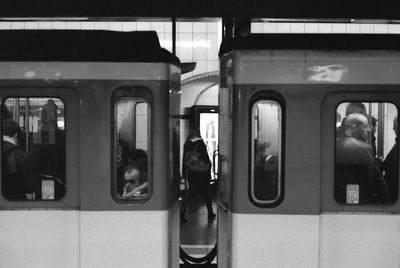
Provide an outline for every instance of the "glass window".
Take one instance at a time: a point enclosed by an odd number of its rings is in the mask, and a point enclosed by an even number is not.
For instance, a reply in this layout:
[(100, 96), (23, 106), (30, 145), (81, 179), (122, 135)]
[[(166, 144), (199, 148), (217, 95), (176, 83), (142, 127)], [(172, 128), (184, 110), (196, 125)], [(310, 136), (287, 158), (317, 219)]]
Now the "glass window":
[(251, 117), (251, 168), (251, 197), (253, 201), (261, 205), (266, 204), (273, 204), (280, 198), (282, 190), (281, 187), (281, 174), (282, 166), (281, 162), (282, 116), (281, 106), (277, 102), (268, 100), (256, 101), (252, 108)]
[(398, 111), (395, 105), (391, 103), (369, 102), (345, 102), (338, 105), (336, 112), (336, 145), (334, 189), (334, 194), (337, 202), (344, 204), (389, 204), (395, 202), (398, 196), (398, 126), (397, 121)]
[(65, 106), (63, 101), (57, 98), (49, 97), (17, 98), (7, 98), (2, 104), (2, 161), (1, 165), (2, 173), (2, 193), (5, 198), (11, 201), (34, 200), (60, 200), (65, 194), (66, 172), (66, 148), (65, 125)]
[(149, 172), (148, 166), (149, 160), (149, 142), (150, 132), (149, 128), (150, 112), (150, 107), (144, 99), (128, 97), (123, 97), (116, 100), (114, 108), (114, 131), (116, 155), (116, 160), (114, 192), (118, 199), (129, 200), (140, 200), (144, 199), (148, 196), (149, 182), (148, 176)]

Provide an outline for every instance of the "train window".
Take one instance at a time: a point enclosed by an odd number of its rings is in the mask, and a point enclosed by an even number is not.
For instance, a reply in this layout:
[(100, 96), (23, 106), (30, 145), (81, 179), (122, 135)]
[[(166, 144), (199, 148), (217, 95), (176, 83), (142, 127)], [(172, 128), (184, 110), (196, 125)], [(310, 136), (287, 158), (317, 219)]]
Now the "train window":
[(398, 195), (398, 127), (397, 120), (398, 112), (396, 107), (393, 103), (370, 102), (344, 102), (337, 106), (336, 113), (336, 146), (334, 188), (334, 193), (336, 201), (342, 204), (390, 204), (396, 202)]
[(114, 195), (121, 200), (142, 200), (148, 197), (149, 182), (148, 173), (148, 156), (150, 131), (149, 127), (150, 117), (150, 107), (146, 100), (140, 98), (122, 97), (116, 100), (114, 107), (114, 124), (115, 150), (116, 163), (114, 179)]
[(5, 99), (2, 105), (2, 161), (1, 165), (2, 173), (2, 194), (8, 200), (12, 201), (35, 200), (59, 200), (65, 195), (66, 175), (66, 148), (65, 125), (65, 107), (64, 103), (61, 99), (50, 97), (13, 97)]
[(256, 204), (265, 205), (272, 204), (278, 201), (281, 196), (281, 160), (282, 114), (281, 107), (277, 102), (268, 100), (261, 100), (254, 103), (251, 114), (252, 121), (251, 130), (251, 184), (251, 197)]

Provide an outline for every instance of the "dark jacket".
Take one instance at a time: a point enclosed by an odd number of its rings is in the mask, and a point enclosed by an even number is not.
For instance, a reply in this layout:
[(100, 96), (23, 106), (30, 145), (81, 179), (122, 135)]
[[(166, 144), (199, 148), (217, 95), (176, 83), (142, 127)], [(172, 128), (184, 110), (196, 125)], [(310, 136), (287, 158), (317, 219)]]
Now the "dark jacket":
[(182, 172), (183, 176), (187, 178), (189, 181), (189, 183), (193, 184), (205, 182), (209, 182), (211, 179), (211, 164), (204, 141), (201, 139), (197, 140), (193, 142), (189, 139), (187, 139), (184, 145), (184, 151), (183, 156), (185, 157), (186, 152), (192, 151), (195, 147), (197, 144), (197, 150), (200, 154), (200, 158), (207, 163), (209, 163), (210, 168), (205, 172), (197, 172), (190, 170), (185, 166), (184, 161), (182, 161), (183, 165), (182, 166)]
[(335, 181), (335, 195), (337, 200), (346, 203), (346, 188), (347, 184), (359, 184), (359, 195), (360, 203), (364, 202), (386, 202), (388, 197), (387, 188), (382, 175), (378, 167), (375, 162), (371, 146), (364, 142), (354, 138), (345, 136), (341, 138), (337, 141), (336, 152)]
[(30, 161), (26, 152), (10, 142), (2, 141), (2, 191), (6, 198), (10, 200), (26, 200), (26, 193), (39, 192), (39, 186), (35, 178), (32, 166)]
[(386, 157), (382, 165), (382, 168), (385, 172), (385, 180), (387, 184), (390, 194), (390, 198), (392, 202), (396, 201), (398, 196), (398, 189), (399, 185), (398, 176), (399, 175), (398, 168), (398, 144), (397, 141)]

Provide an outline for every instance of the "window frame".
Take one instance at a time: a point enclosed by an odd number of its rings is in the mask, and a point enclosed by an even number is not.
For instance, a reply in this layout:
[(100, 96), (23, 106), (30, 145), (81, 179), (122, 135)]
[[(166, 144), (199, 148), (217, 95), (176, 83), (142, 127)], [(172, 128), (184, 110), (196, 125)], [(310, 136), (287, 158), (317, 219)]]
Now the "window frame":
[[(332, 193), (334, 201), (337, 205), (344, 207), (389, 207), (397, 203), (399, 200), (400, 193), (398, 188), (397, 191), (397, 196), (396, 201), (388, 203), (360, 203), (362, 202), (356, 203), (352, 203), (340, 202), (337, 198), (335, 190), (336, 174), (336, 161), (337, 149), (336, 142), (338, 138), (337, 131), (334, 135), (335, 139), (334, 145), (333, 168)], [(393, 101), (381, 100), (381, 98), (374, 98), (376, 99), (371, 98), (367, 98), (349, 99), (343, 98), (339, 101), (335, 102), (335, 109), (334, 113), (335, 121), (336, 123), (336, 114), (338, 110), (338, 107), (344, 103), (352, 103), (357, 102), (361, 103), (374, 104), (374, 103), (379, 104), (379, 103), (386, 104), (392, 104), (396, 109), (397, 113), (397, 117), (399, 117), (399, 109), (397, 104)], [(398, 160), (400, 155), (399, 152), (399, 146), (397, 149), (397, 158)], [(400, 174), (400, 167), (398, 164), (397, 169), (398, 174)], [(398, 176), (398, 181), (400, 181), (399, 178)], [(342, 119), (343, 122), (343, 116)], [(336, 126), (335, 129), (336, 131)]]
[[(147, 203), (153, 197), (153, 176), (152, 167), (153, 157), (152, 153), (153, 133), (152, 135), (153, 128), (152, 124), (153, 112), (154, 112), (151, 93), (146, 87), (136, 86), (127, 86), (125, 87), (120, 87), (113, 91), (111, 101), (111, 140), (112, 138), (111, 147), (111, 182), (110, 193), (114, 201), (121, 204), (140, 204)], [(136, 127), (136, 104), (143, 103), (147, 104), (148, 115), (147, 118), (147, 134), (148, 140), (147, 161), (147, 174), (148, 192), (143, 198), (123, 198), (118, 194), (117, 183), (118, 180), (117, 175), (117, 138), (116, 134), (117, 120), (117, 107), (119, 100), (127, 99), (138, 100), (134, 105), (134, 116), (133, 125)], [(136, 137), (136, 130), (135, 128), (134, 134)]]
[(317, 85), (323, 93), (320, 106), (321, 108), (321, 127), (320, 131), (321, 135), (320, 190), (320, 214), (331, 213), (339, 214), (344, 213), (359, 213), (363, 214), (367, 213), (396, 214), (400, 211), (400, 197), (395, 203), (384, 205), (379, 204), (377, 205), (369, 204), (361, 205), (344, 205), (337, 203), (334, 197), (334, 179), (336, 136), (336, 108), (339, 103), (346, 102), (358, 102), (361, 100), (365, 102), (389, 102), (394, 104), (399, 112), (400, 102), (399, 84), (338, 84), (334, 85)]
[[(8, 99), (26, 99), (28, 100), (27, 104), (29, 105), (29, 99), (39, 98), (46, 99), (56, 99), (62, 102), (64, 107), (64, 122), (65, 156), (65, 164), (64, 162), (65, 170), (65, 180), (64, 184), (65, 188), (65, 192), (61, 198), (47, 199), (20, 200), (16, 200), (10, 199), (5, 195), (3, 187), (1, 187), (1, 195), (6, 201), (11, 202), (19, 202), (17, 203), (26, 202), (30, 203), (47, 202), (45, 203), (52, 202), (64, 202), (64, 200), (68, 195), (68, 184), (69, 186), (68, 180), (67, 147), (68, 134), (67, 131), (68, 127), (67, 112), (67, 103), (64, 98), (64, 97), (47, 94), (41, 95), (35, 95), (23, 94), (21, 95), (17, 94), (12, 95), (6, 95), (1, 101), (0, 106), (2, 109)], [(0, 120), (1, 125), (0, 130), (1, 136), (3, 136), (3, 114)], [(2, 153), (3, 148), (1, 143), (0, 149)], [(1, 176), (1, 185), (3, 179)], [(29, 125), (29, 118), (28, 116), (28, 121)], [(29, 112), (29, 108), (27, 111)]]
[[(285, 193), (285, 136), (285, 127), (286, 119), (285, 102), (281, 96), (274, 92), (264, 91), (254, 94), (250, 99), (248, 108), (249, 114), (249, 127), (248, 125), (249, 133), (249, 142), (248, 140), (249, 148), (249, 161), (248, 197), (252, 204), (261, 208), (273, 208), (279, 206), (284, 199)], [(279, 142), (280, 140), (279, 149), (279, 158), (278, 181), (278, 192), (277, 197), (273, 200), (261, 200), (257, 199), (254, 193), (254, 154), (254, 118), (253, 118), (256, 105), (262, 102), (272, 103), (278, 106), (280, 123), (279, 126)], [(259, 127), (260, 124), (260, 119), (258, 117), (257, 123)], [(259, 111), (258, 115), (260, 115)]]

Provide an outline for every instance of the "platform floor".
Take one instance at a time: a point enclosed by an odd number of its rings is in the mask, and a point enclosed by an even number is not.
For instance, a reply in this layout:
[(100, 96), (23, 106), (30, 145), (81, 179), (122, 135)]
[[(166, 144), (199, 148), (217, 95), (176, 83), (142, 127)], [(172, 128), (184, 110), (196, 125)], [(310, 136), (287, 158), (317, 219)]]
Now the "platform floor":
[[(217, 218), (213, 220), (208, 220), (207, 210), (203, 199), (201, 195), (196, 195), (192, 197), (187, 205), (186, 216), (187, 222), (181, 222), (180, 227), (180, 243), (183, 250), (192, 257), (200, 258), (206, 256), (215, 246), (217, 239)], [(215, 214), (217, 214), (217, 205), (215, 199), (213, 201), (213, 209)], [(212, 265), (216, 265), (216, 259), (215, 258)], [(217, 266), (209, 266), (213, 268)]]

